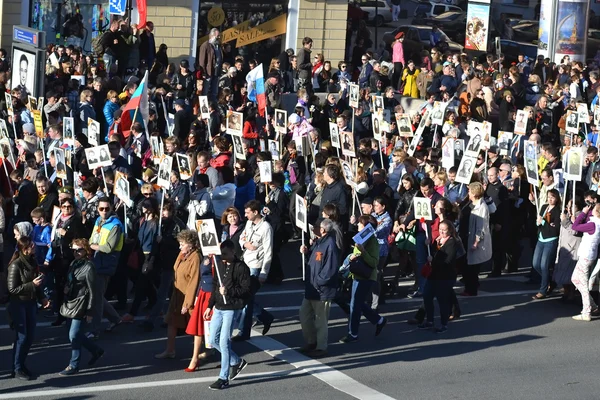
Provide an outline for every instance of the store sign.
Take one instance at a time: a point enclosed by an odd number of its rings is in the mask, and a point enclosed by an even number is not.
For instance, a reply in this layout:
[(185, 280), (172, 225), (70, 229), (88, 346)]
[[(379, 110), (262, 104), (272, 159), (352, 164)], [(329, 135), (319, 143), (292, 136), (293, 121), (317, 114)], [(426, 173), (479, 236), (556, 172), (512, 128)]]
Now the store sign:
[(248, 31), (241, 33), (237, 39), (237, 48), (273, 37), (286, 33), (286, 22), (287, 14), (283, 14)]
[[(221, 33), (221, 44), (223, 44), (236, 40), (240, 34), (248, 30), (250, 24), (250, 20), (247, 20), (233, 27), (226, 30)], [(208, 34), (198, 39), (198, 45), (202, 44), (208, 40)]]
[(225, 14), (222, 8), (218, 7), (214, 7), (209, 10), (207, 18), (208, 23), (212, 26), (217, 27), (224, 23), (225, 18)]
[(222, 32), (221, 37), (221, 42), (226, 43), (230, 42), (238, 38), (241, 34), (249, 29), (250, 19), (239, 24), (232, 28), (226, 30)]

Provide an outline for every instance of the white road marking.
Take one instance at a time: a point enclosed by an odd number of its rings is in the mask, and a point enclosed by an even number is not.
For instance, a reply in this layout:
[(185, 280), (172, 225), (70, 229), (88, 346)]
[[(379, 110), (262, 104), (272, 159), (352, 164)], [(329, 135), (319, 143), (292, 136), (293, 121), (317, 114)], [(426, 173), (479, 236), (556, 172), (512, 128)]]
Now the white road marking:
[(272, 357), (277, 358), (293, 366), (298, 369), (310, 374), (339, 391), (361, 400), (393, 400), (393, 398), (375, 390), (351, 378), (347, 375), (329, 366), (311, 358), (307, 357), (279, 342), (269, 337), (266, 337), (253, 330), (251, 335), (252, 337), (249, 342)]
[[(45, 327), (52, 327), (52, 322), (37, 322), (36, 327), (36, 328)], [(136, 316), (135, 318), (134, 316), (134, 321), (142, 321), (146, 320), (146, 316)], [(0, 330), (5, 329), (9, 329), (9, 325), (5, 324), (6, 325), (0, 325)], [(131, 323), (125, 322), (123, 322), (122, 325), (126, 325)], [(114, 332), (118, 332), (119, 328), (117, 328), (119, 327), (115, 328)], [(102, 322), (108, 322), (108, 319), (103, 319)], [(55, 328), (62, 328), (66, 322), (62, 325)], [(105, 335), (109, 335), (113, 333), (104, 333)]]
[[(57, 397), (58, 396), (65, 397), (80, 394), (105, 392), (136, 389), (180, 385), (185, 385), (211, 382), (215, 381), (215, 377), (203, 377), (201, 378), (179, 379), (174, 380), (156, 381), (110, 385), (95, 386), (61, 389), (39, 390), (30, 390), (6, 394), (0, 394), (0, 399), (19, 399), (49, 396)], [(306, 373), (302, 370), (281, 370), (279, 371), (260, 373), (249, 373), (251, 374), (242, 373), (237, 380), (249, 380), (281, 375), (291, 376), (292, 375), (302, 375)]]

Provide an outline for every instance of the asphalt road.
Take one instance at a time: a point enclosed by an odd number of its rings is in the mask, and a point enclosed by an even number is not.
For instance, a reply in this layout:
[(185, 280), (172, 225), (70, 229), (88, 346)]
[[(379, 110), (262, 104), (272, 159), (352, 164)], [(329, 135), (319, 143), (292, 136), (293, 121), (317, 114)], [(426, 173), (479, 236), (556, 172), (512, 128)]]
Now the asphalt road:
[[(373, 326), (363, 320), (359, 342), (348, 344), (336, 343), (346, 333), (347, 320), (340, 308), (332, 307), (329, 332), (330, 342), (328, 357), (317, 360), (306, 358), (294, 350), (303, 345), (297, 311), (303, 297), (297, 243), (289, 243), (282, 252), (287, 280), (280, 286), (266, 286), (261, 289), (259, 302), (274, 313), (276, 320), (269, 334), (263, 338), (257, 331), (248, 343), (234, 343), (234, 349), (251, 363), (226, 391), (228, 396), (247, 399), (390, 399), (508, 399), (599, 399), (595, 351), (598, 347), (597, 322), (586, 323), (573, 321), (570, 317), (579, 311), (578, 305), (562, 303), (558, 297), (537, 301), (530, 300), (537, 288), (524, 284), (526, 271), (497, 278), (486, 278), (482, 273), (481, 294), (476, 298), (460, 298), (463, 316), (449, 325), (449, 331), (439, 336), (430, 331), (420, 331), (407, 324), (421, 300), (405, 298), (410, 282), (403, 280), (399, 295), (380, 308), (389, 321), (381, 335), (375, 339)], [(218, 376), (217, 360), (194, 373), (183, 373), (191, 355), (192, 339), (184, 335), (177, 339), (177, 358), (173, 360), (154, 360), (153, 355), (164, 350), (166, 330), (158, 329), (151, 333), (143, 333), (133, 324), (121, 326), (112, 334), (103, 334), (97, 343), (106, 350), (106, 354), (94, 368), (84, 369), (76, 376), (62, 377), (57, 374), (69, 363), (70, 351), (65, 327), (53, 328), (41, 312), (35, 343), (28, 360), (28, 367), (38, 375), (35, 380), (24, 382), (10, 378), (12, 333), (7, 327), (5, 311), (0, 309), (0, 399), (186, 399), (214, 393), (207, 388)], [(86, 366), (89, 355), (84, 353), (81, 366)]]

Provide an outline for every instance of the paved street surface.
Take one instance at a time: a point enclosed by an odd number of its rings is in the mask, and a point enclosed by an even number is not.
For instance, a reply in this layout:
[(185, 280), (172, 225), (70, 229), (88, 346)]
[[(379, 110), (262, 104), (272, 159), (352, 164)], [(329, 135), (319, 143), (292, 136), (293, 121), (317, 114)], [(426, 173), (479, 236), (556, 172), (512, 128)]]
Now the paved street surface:
[[(143, 333), (133, 324), (120, 326), (112, 334), (103, 334), (98, 342), (107, 352), (94, 368), (84, 369), (74, 377), (62, 377), (57, 374), (69, 363), (70, 351), (66, 327), (51, 328), (44, 312), (40, 312), (36, 341), (26, 364), (38, 375), (35, 380), (24, 382), (10, 378), (12, 333), (8, 328), (4, 307), (0, 311), (0, 399), (190, 399), (204, 396), (267, 400), (294, 399), (481, 399), (598, 399), (597, 361), (594, 353), (598, 347), (597, 322), (585, 323), (573, 321), (570, 317), (578, 312), (578, 306), (563, 304), (558, 297), (534, 302), (531, 298), (538, 288), (524, 284), (526, 267), (518, 273), (497, 278), (482, 278), (480, 297), (460, 299), (463, 315), (459, 320), (450, 323), (448, 332), (438, 335), (430, 331), (420, 331), (405, 322), (411, 317), (421, 300), (405, 298), (410, 282), (403, 280), (399, 295), (380, 308), (389, 321), (379, 338), (374, 337), (374, 327), (363, 320), (359, 342), (339, 345), (336, 341), (346, 333), (347, 319), (339, 307), (332, 308), (329, 333), (330, 339), (329, 356), (318, 360), (307, 359), (295, 350), (303, 344), (297, 313), (303, 294), (297, 243), (289, 243), (282, 253), (287, 279), (281, 286), (267, 285), (260, 290), (259, 302), (274, 313), (276, 320), (268, 336), (260, 336), (261, 325), (257, 326), (252, 341), (233, 346), (250, 364), (223, 394), (210, 391), (207, 386), (217, 378), (217, 361), (194, 373), (185, 373), (192, 350), (192, 337), (182, 336), (177, 339), (177, 358), (173, 360), (154, 360), (153, 355), (164, 350), (166, 329), (158, 329), (151, 333)], [(90, 354), (83, 352), (82, 367), (86, 366)]]

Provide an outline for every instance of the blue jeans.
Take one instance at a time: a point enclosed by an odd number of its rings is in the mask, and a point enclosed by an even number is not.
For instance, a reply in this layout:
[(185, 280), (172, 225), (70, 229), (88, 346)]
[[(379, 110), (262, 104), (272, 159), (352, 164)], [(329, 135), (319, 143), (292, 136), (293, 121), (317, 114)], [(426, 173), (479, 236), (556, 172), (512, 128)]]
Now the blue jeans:
[(455, 281), (451, 280), (427, 280), (424, 290), (423, 297), (427, 321), (433, 323), (434, 317), (434, 305), (433, 298), (437, 298), (440, 309), (441, 325), (443, 326), (447, 325), (451, 311), (453, 299), (453, 286)]
[(367, 296), (371, 291), (372, 285), (376, 282), (369, 280), (357, 280), (355, 279), (352, 284), (352, 289), (350, 306), (349, 327), (349, 333), (353, 336), (358, 336), (358, 332), (360, 323), (361, 315), (363, 315), (374, 325), (376, 325), (380, 319), (380, 315), (373, 310), (371, 308), (365, 301)]
[(229, 367), (239, 364), (240, 360), (239, 356), (231, 350), (231, 336), (233, 329), (233, 323), (237, 310), (219, 310), (213, 307), (213, 314), (210, 323), (210, 342), (213, 348), (214, 348), (221, 353), (221, 368), (219, 378), (225, 380), (229, 380)]
[(69, 332), (69, 337), (72, 347), (72, 356), (69, 364), (72, 368), (77, 369), (79, 368), (79, 364), (81, 357), (81, 350), (82, 346), (88, 350), (93, 355), (97, 354), (102, 349), (84, 335), (84, 328), (86, 324), (85, 319), (72, 319), (70, 323)]
[[(253, 317), (257, 317), (257, 319), (263, 323), (269, 318), (269, 313), (265, 310), (257, 303), (255, 301), (255, 297), (256, 296), (252, 295), (248, 302), (248, 304), (243, 308), (239, 314), (239, 324), (238, 328), (240, 331), (239, 335), (243, 337), (249, 338), (252, 325), (252, 321)], [(261, 270), (258, 268), (250, 268), (250, 275), (255, 277), (259, 276)]]
[(534, 252), (532, 263), (535, 270), (541, 277), (541, 281), (539, 293), (546, 295), (549, 282), (549, 272), (550, 264), (555, 262), (558, 242), (558, 239), (548, 242), (542, 242), (538, 240)]
[(35, 300), (24, 301), (16, 300), (11, 300), (8, 309), (13, 322), (15, 333), (15, 340), (13, 346), (13, 367), (15, 371), (20, 370), (25, 366), (25, 361), (34, 339), (36, 324), (36, 318), (37, 306)]

